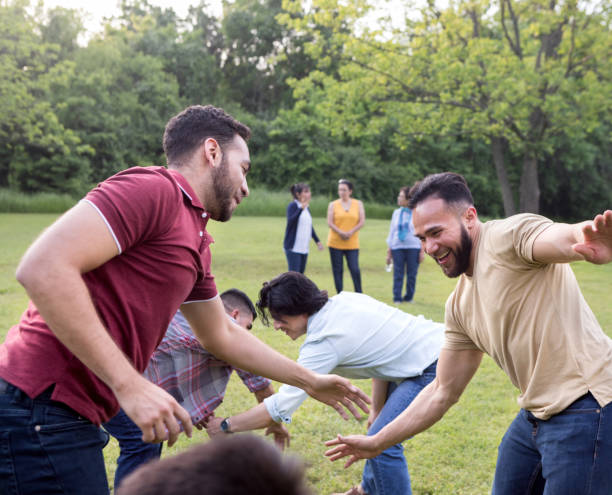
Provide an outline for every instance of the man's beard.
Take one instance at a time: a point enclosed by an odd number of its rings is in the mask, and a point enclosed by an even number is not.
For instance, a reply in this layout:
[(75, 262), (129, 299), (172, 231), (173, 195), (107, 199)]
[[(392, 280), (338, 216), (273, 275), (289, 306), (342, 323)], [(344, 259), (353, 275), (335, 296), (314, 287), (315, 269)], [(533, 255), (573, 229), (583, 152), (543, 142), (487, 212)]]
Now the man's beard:
[(452, 250), (455, 260), (455, 265), (450, 272), (445, 272), (446, 276), (450, 278), (454, 278), (466, 272), (469, 266), (471, 253), (473, 247), (473, 243), (465, 226), (462, 223), (461, 228), (461, 239), (460, 246)]
[(228, 165), (224, 154), (220, 166), (214, 170), (212, 177), (212, 183), (214, 195), (214, 206), (208, 208), (211, 218), (218, 221), (224, 222), (229, 220), (233, 213), (232, 200), (234, 195), (234, 191), (229, 178), (228, 169)]

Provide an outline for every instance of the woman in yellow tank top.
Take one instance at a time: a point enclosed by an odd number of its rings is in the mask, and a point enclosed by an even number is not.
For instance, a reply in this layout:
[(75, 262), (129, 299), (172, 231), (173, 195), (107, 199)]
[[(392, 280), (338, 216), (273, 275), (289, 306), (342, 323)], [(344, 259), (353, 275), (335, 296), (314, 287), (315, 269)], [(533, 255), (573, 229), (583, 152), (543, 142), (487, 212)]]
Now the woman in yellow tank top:
[(347, 258), (347, 263), (353, 282), (355, 292), (362, 292), (360, 271), (358, 262), (359, 246), (359, 232), (365, 221), (365, 212), (362, 202), (351, 197), (353, 189), (352, 183), (344, 179), (340, 179), (338, 183), (338, 191), (339, 199), (332, 202), (328, 205), (327, 221), (330, 228), (327, 244), (329, 249), (333, 275), (336, 291), (341, 292), (343, 288), (343, 256)]

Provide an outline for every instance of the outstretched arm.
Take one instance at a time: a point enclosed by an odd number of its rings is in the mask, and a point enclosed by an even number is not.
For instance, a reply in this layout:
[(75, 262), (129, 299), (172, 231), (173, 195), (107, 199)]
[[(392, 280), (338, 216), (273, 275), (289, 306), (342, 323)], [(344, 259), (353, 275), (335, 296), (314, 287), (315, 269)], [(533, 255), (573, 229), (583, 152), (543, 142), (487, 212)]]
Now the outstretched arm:
[(349, 466), (359, 459), (375, 457), (387, 448), (419, 433), (425, 430), (437, 422), (458, 399), (478, 368), (482, 358), (482, 352), (475, 350), (454, 351), (443, 349), (438, 360), (436, 379), (421, 391), (407, 409), (394, 420), (373, 436), (354, 435), (344, 437), (340, 435), (335, 439), (326, 442), (326, 446), (335, 447), (324, 453), (333, 461), (350, 455), (345, 467)]
[(564, 263), (579, 260), (584, 260), (596, 264), (604, 264), (612, 261), (612, 210), (608, 210), (601, 214), (595, 216), (594, 220), (573, 224), (555, 223), (538, 235), (533, 245), (533, 259), (543, 263)]
[(111, 337), (99, 317), (81, 274), (92, 270), (119, 254), (111, 233), (101, 217), (91, 205), (85, 202), (80, 202), (57, 221), (38, 238), (27, 251), (17, 269), (17, 277), (57, 338), (82, 362), (110, 387), (124, 410), (143, 432), (143, 441), (149, 442), (167, 440), (172, 446), (180, 432), (180, 421), (187, 435), (191, 435), (191, 421), (187, 412), (165, 391), (143, 378), (133, 367)]
[(183, 304), (181, 310), (189, 322), (195, 334), (205, 348), (219, 358), (228, 362), (234, 366), (268, 378), (301, 388), (314, 398), (332, 407), (345, 419), (349, 417), (344, 408), (348, 409), (356, 418), (360, 418), (357, 407), (369, 413), (367, 405), (369, 399), (367, 395), (344, 378), (334, 375), (322, 375), (307, 369), (282, 355), (268, 346), (249, 332), (226, 317), (220, 298), (216, 298), (210, 301)]

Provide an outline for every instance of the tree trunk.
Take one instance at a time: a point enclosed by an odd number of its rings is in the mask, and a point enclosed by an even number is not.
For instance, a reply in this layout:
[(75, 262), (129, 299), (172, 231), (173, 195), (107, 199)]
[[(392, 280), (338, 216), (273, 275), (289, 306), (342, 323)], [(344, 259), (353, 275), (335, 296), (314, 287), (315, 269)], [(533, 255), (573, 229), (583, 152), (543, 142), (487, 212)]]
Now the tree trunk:
[(521, 212), (539, 213), (539, 202), (540, 192), (538, 179), (537, 160), (536, 156), (532, 152), (526, 151), (524, 156), (522, 173), (520, 183), (520, 196), (519, 207)]
[(492, 137), (491, 142), (492, 154), (497, 176), (501, 191), (504, 210), (504, 213), (506, 217), (513, 215), (517, 212), (511, 186), (509, 182), (505, 166), (503, 150), (504, 142), (502, 137)]

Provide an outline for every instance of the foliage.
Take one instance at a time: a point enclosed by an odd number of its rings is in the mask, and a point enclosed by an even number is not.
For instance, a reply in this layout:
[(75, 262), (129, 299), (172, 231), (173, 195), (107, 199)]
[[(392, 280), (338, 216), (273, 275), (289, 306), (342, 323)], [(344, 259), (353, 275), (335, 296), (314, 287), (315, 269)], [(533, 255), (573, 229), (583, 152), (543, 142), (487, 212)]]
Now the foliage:
[[(309, 48), (314, 55), (319, 52), (319, 43), (329, 47), (329, 31), (333, 32), (333, 43), (342, 62), (338, 75), (314, 71), (296, 86), (296, 99), (315, 103), (314, 111), (335, 134), (360, 139), (377, 136), (391, 128), (397, 148), (405, 148), (428, 136), (459, 136), (463, 140), (488, 141), (501, 190), (506, 214), (515, 213), (517, 197), (520, 211), (538, 211), (540, 198), (538, 163), (553, 156), (560, 141), (574, 142), (592, 139), (601, 121), (609, 122), (611, 100), (604, 95), (612, 93), (612, 38), (610, 34), (610, 11), (602, 5), (592, 6), (571, 0), (547, 3), (535, 0), (491, 2), (487, 0), (457, 0), (440, 10), (430, 1), (416, 19), (406, 18), (405, 27), (387, 30), (365, 27), (362, 22), (371, 10), (368, 4), (358, 1), (346, 3), (327, 0), (314, 1), (305, 19), (288, 21), (294, 28), (313, 32), (314, 43)], [(597, 170), (589, 166), (590, 180), (598, 180)], [(322, 24), (327, 28), (325, 33), (318, 33), (312, 25)], [(289, 8), (295, 8), (299, 1), (288, 1)]]
[(146, 0), (122, 0), (118, 17), (106, 21), (103, 32), (85, 36), (80, 11), (31, 5), (28, 0), (0, 0), (0, 186), (28, 193), (47, 191), (80, 196), (97, 182), (128, 166), (164, 164), (161, 139), (166, 120), (188, 105), (211, 103), (222, 107), (251, 127), (254, 134), (249, 144), (254, 165), (250, 185), (283, 192), (295, 181), (309, 181), (314, 192), (328, 199), (335, 197), (338, 177), (354, 181), (356, 198), (393, 206), (398, 189), (434, 171), (453, 170), (466, 176), (481, 214), (496, 216), (530, 208), (560, 219), (583, 219), (612, 205), (612, 132), (611, 111), (612, 43), (609, 8), (568, 0), (546, 3), (535, 0), (456, 0), (440, 9), (432, 2), (418, 8), (403, 0), (406, 17), (378, 18), (377, 3), (367, 0), (317, 0), (305, 3), (295, 0), (238, 0), (224, 3), (223, 17), (212, 16), (206, 0), (192, 6), (184, 19), (171, 8), (154, 7)]

